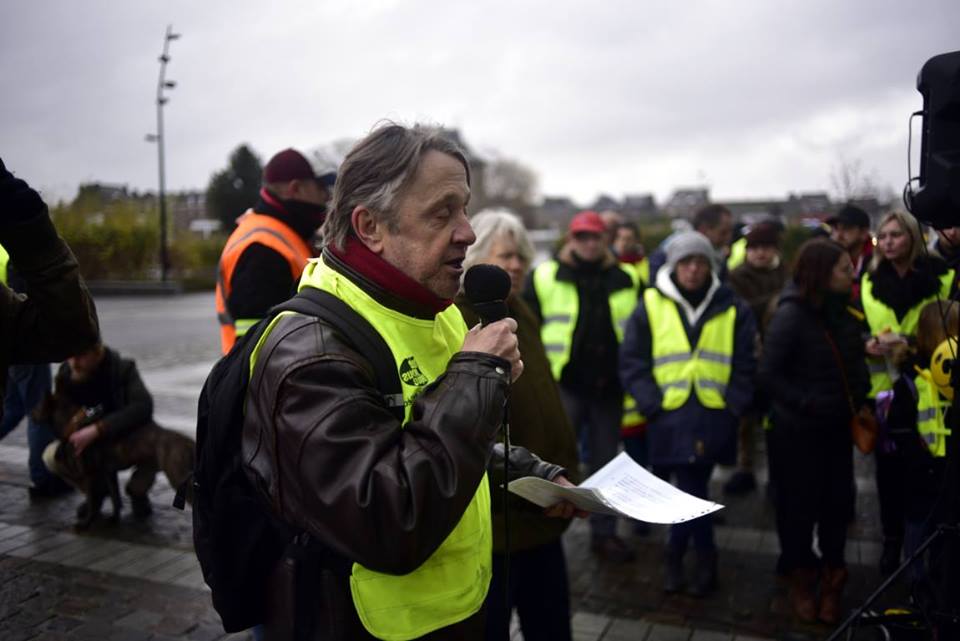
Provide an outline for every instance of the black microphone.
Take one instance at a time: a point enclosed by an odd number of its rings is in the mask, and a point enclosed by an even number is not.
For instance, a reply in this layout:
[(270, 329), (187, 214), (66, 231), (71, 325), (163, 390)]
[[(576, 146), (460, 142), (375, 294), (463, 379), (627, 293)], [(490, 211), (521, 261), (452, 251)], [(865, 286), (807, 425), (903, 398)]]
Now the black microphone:
[(480, 318), (483, 326), (503, 319), (509, 315), (506, 300), (511, 290), (511, 280), (506, 271), (496, 265), (488, 264), (476, 264), (468, 269), (464, 278), (464, 292), (471, 305)]

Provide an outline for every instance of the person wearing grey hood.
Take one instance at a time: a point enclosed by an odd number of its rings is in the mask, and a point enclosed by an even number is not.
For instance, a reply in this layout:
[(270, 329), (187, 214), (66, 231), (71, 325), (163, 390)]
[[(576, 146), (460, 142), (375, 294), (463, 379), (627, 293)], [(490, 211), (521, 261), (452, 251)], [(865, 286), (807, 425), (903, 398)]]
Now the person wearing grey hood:
[[(648, 418), (649, 461), (656, 475), (674, 482), (679, 489), (698, 497), (707, 498), (709, 480), (716, 464), (732, 464), (736, 459), (737, 429), (739, 418), (752, 401), (756, 363), (754, 349), (756, 325), (752, 312), (718, 277), (716, 255), (708, 239), (697, 231), (679, 234), (667, 247), (667, 261), (629, 319), (620, 351), (619, 373), (624, 389), (635, 398), (638, 410)], [(664, 591), (677, 592), (684, 588), (683, 556), (692, 538), (697, 560), (694, 579), (687, 593), (703, 597), (717, 588), (717, 553), (710, 515), (671, 527), (666, 553)]]

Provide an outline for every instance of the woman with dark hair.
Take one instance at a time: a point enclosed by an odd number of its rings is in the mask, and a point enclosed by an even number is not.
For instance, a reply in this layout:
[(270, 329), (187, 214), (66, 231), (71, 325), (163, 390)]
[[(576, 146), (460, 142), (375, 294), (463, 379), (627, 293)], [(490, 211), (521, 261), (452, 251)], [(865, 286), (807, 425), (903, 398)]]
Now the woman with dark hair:
[[(758, 379), (770, 397), (773, 426), (769, 434), (771, 473), (777, 484), (776, 505), (778, 534), (782, 550), (778, 568), (789, 577), (791, 603), (797, 617), (804, 621), (821, 620), (831, 624), (840, 620), (840, 597), (847, 578), (844, 554), (847, 521), (854, 503), (852, 445), (849, 425), (854, 409), (862, 407), (869, 386), (859, 322), (847, 306), (854, 277), (851, 258), (836, 242), (820, 239), (806, 242), (799, 251), (792, 281), (788, 283), (766, 331)], [(817, 557), (812, 548), (814, 526), (817, 532), (821, 557)], [(821, 584), (819, 605), (814, 597), (818, 578)]]
[[(868, 272), (862, 279), (861, 292), (863, 308), (871, 337), (865, 346), (870, 377), (869, 398), (874, 401), (885, 392), (891, 391), (899, 374), (892, 351), (899, 345), (915, 343), (920, 312), (925, 305), (939, 298), (948, 299), (954, 280), (954, 272), (938, 257), (926, 255), (923, 251), (923, 240), (917, 220), (909, 214), (895, 211), (885, 215), (878, 228), (877, 248)], [(890, 574), (899, 566), (909, 499), (902, 480), (910, 468), (903, 454), (897, 447), (893, 434), (908, 427), (893, 420), (887, 422), (876, 448), (876, 480), (884, 541), (880, 564), (881, 574)]]

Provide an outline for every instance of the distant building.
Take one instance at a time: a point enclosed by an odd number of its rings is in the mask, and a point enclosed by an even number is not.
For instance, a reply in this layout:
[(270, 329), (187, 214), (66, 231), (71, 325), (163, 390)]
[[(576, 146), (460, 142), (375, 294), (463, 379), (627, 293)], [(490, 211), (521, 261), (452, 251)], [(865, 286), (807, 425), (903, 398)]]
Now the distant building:
[(565, 229), (567, 225), (572, 218), (580, 209), (577, 204), (567, 197), (545, 197), (540, 207), (539, 215), (539, 219), (545, 226), (557, 229)]
[(602, 194), (587, 208), (596, 212), (601, 212), (610, 210), (619, 212), (621, 209), (621, 203), (609, 195)]
[(786, 201), (780, 200), (746, 200), (744, 201), (722, 201), (719, 203), (728, 208), (736, 221), (748, 224), (752, 224), (764, 219), (774, 218), (781, 219), (786, 205)]
[(620, 211), (627, 219), (637, 221), (657, 217), (660, 213), (656, 204), (655, 198), (652, 194), (647, 193), (643, 194), (625, 194)]
[(826, 192), (807, 192), (809, 193), (790, 194), (784, 207), (783, 215), (789, 222), (800, 223), (806, 220), (826, 220), (836, 209)]

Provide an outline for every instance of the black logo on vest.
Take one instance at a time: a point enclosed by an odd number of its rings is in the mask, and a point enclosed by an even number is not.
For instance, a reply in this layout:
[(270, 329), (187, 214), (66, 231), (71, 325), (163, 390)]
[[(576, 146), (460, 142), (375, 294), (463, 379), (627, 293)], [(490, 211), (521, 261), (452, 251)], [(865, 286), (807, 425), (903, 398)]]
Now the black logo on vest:
[(414, 357), (412, 356), (404, 359), (399, 368), (399, 375), (402, 382), (408, 385), (420, 387), (426, 385), (428, 381), (427, 377), (422, 373)]

